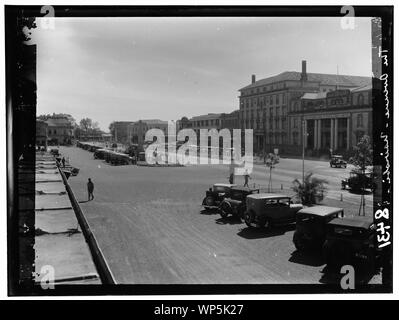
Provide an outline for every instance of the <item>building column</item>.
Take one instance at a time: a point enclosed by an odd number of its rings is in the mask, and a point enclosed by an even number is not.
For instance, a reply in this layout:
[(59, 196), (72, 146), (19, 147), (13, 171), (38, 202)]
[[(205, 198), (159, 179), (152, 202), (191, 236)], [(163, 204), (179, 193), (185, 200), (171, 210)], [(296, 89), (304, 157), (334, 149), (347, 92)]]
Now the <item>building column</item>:
[(350, 128), (350, 119), (348, 116), (347, 121), (347, 148), (345, 149), (349, 150), (350, 146), (350, 139), (351, 135)]
[(314, 131), (313, 129), (314, 138), (313, 136), (314, 140), (314, 144), (313, 142), (314, 148), (315, 151), (317, 148), (317, 121), (315, 118), (314, 123), (314, 129), (313, 127)]
[(316, 121), (316, 148), (314, 149), (319, 150), (321, 146), (321, 121), (322, 120), (318, 119)]
[(333, 148), (334, 150), (338, 148), (338, 119), (339, 118), (335, 119), (334, 124), (335, 127), (334, 132), (334, 148)]

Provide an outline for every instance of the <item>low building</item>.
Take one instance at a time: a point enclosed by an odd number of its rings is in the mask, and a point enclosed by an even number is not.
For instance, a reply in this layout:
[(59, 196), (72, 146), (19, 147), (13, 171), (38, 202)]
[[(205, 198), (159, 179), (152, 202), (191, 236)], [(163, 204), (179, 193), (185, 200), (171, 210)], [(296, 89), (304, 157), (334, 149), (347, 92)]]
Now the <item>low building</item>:
[(72, 143), (73, 133), (73, 129), (71, 121), (67, 117), (59, 116), (55, 116), (47, 119), (46, 122), (48, 124), (48, 128), (47, 132), (48, 136), (48, 145), (69, 145)]
[(43, 146), (47, 148), (48, 134), (48, 126), (47, 122), (43, 120), (37, 119), (36, 122), (36, 146)]

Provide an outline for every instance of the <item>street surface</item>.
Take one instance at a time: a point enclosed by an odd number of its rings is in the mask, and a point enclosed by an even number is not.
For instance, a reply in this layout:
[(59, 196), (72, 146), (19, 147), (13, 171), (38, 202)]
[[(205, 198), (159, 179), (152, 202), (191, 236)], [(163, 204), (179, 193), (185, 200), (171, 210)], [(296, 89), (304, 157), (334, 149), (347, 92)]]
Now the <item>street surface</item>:
[[(292, 242), (294, 226), (280, 227), (269, 232), (247, 228), (245, 224), (233, 218), (221, 219), (219, 214), (202, 212), (201, 203), (206, 191), (213, 183), (228, 182), (229, 171), (227, 166), (220, 165), (216, 166), (204, 165), (181, 167), (162, 167), (112, 166), (101, 160), (94, 160), (93, 153), (74, 147), (60, 147), (61, 154), (69, 158), (70, 164), (80, 169), (78, 176), (69, 178), (69, 182), (77, 199), (81, 201), (81, 206), (118, 283), (135, 284), (222, 284), (319, 283), (332, 282), (331, 277), (323, 273), (325, 265), (317, 255), (305, 255), (297, 253)], [(328, 162), (306, 160), (306, 169), (329, 181), (325, 205), (344, 207), (346, 215), (357, 214), (360, 196), (340, 189), (340, 180), (348, 176), (350, 169), (330, 168)], [(290, 188), (295, 178), (302, 179), (302, 161), (297, 159), (281, 159), (273, 173), (273, 188), (280, 193), (292, 194)], [(262, 165), (255, 165), (250, 182), (264, 187), (268, 185), (269, 171)], [(87, 203), (87, 191), (86, 184), (89, 177), (94, 183), (94, 200)], [(371, 214), (372, 195), (366, 195), (367, 214)], [(381, 277), (377, 274), (371, 282), (379, 282)], [(238, 177), (236, 183), (243, 184), (243, 177)]]

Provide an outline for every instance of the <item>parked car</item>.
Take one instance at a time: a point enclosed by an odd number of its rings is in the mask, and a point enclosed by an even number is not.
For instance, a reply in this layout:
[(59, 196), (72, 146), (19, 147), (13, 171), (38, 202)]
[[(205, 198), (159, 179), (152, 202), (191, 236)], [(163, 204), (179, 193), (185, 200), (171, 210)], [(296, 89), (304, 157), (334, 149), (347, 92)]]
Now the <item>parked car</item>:
[(344, 160), (342, 155), (332, 155), (330, 161), (330, 167), (333, 167), (338, 168), (336, 167), (343, 168), (341, 167), (346, 168), (347, 166), (347, 162)]
[(323, 251), (328, 267), (334, 267), (344, 265), (350, 265), (364, 268), (364, 270), (375, 271), (376, 263), (380, 252), (377, 248), (375, 241), (375, 237), (376, 227), (372, 217), (360, 216), (354, 216), (354, 217), (339, 219), (334, 219), (328, 223), (326, 240), (323, 247)]
[(259, 188), (239, 187), (232, 187), (228, 197), (224, 198), (220, 205), (219, 210), (221, 217), (225, 218), (229, 215), (233, 215), (242, 219), (246, 210), (246, 200), (247, 196), (252, 194), (259, 193)]
[(207, 210), (211, 210), (218, 209), (221, 203), (225, 197), (229, 195), (231, 188), (237, 186), (234, 184), (230, 184), (218, 183), (213, 185), (213, 187), (206, 191), (206, 195), (202, 202), (202, 206)]
[(372, 180), (374, 180), (373, 174), (371, 171), (367, 171), (364, 173), (358, 170), (354, 170), (350, 172), (350, 174), (349, 178), (341, 180), (341, 188), (345, 190), (345, 189), (349, 189), (356, 192), (357, 191), (361, 191), (363, 187), (372, 191), (373, 192), (376, 188), (376, 183)]
[(247, 196), (246, 201), (246, 211), (244, 215), (244, 220), (248, 227), (253, 227), (255, 225), (259, 227), (269, 228), (273, 225), (278, 224), (286, 224), (295, 222), (295, 216), (297, 211), (303, 208), (302, 204), (293, 204), (290, 197), (282, 194), (264, 193), (260, 193)]
[(50, 153), (55, 156), (58, 156), (59, 154), (59, 150), (56, 148), (52, 148), (51, 150), (50, 148)]
[(295, 246), (297, 250), (302, 251), (308, 249), (322, 249), (324, 243), (326, 239), (327, 229), (327, 224), (333, 219), (344, 216), (344, 210), (340, 208), (324, 206), (315, 206), (304, 208), (298, 211), (296, 215), (296, 229), (294, 233), (293, 240)]
[(105, 154), (105, 153), (109, 151), (106, 149), (99, 149), (95, 151), (93, 157), (94, 155), (94, 159), (99, 159), (104, 160)]

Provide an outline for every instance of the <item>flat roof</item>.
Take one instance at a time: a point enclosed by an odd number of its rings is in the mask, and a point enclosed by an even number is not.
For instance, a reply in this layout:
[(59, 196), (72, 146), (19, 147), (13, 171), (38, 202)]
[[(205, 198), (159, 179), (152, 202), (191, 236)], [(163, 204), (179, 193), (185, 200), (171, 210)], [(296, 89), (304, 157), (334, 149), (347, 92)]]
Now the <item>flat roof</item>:
[(235, 184), (220, 183), (216, 183), (212, 186), (220, 187), (218, 186), (223, 187), (234, 187), (237, 185)]
[(247, 196), (254, 199), (274, 199), (279, 198), (277, 199), (286, 198), (290, 198), (292, 197), (283, 194), (269, 193), (261, 193), (257, 194), (254, 194)]
[(236, 186), (231, 188), (234, 190), (249, 191), (255, 190), (259, 190), (259, 188), (253, 188), (240, 186)]
[(328, 223), (331, 225), (353, 227), (359, 228), (368, 229), (373, 223), (374, 222), (372, 217), (362, 216), (355, 216), (351, 217), (345, 217), (341, 219), (334, 219)]
[(334, 207), (324, 206), (319, 205), (317, 206), (307, 207), (302, 209), (299, 211), (298, 212), (299, 214), (303, 213), (304, 214), (308, 214), (320, 216), (327, 216), (331, 214), (339, 213), (339, 212), (343, 211), (343, 208)]

